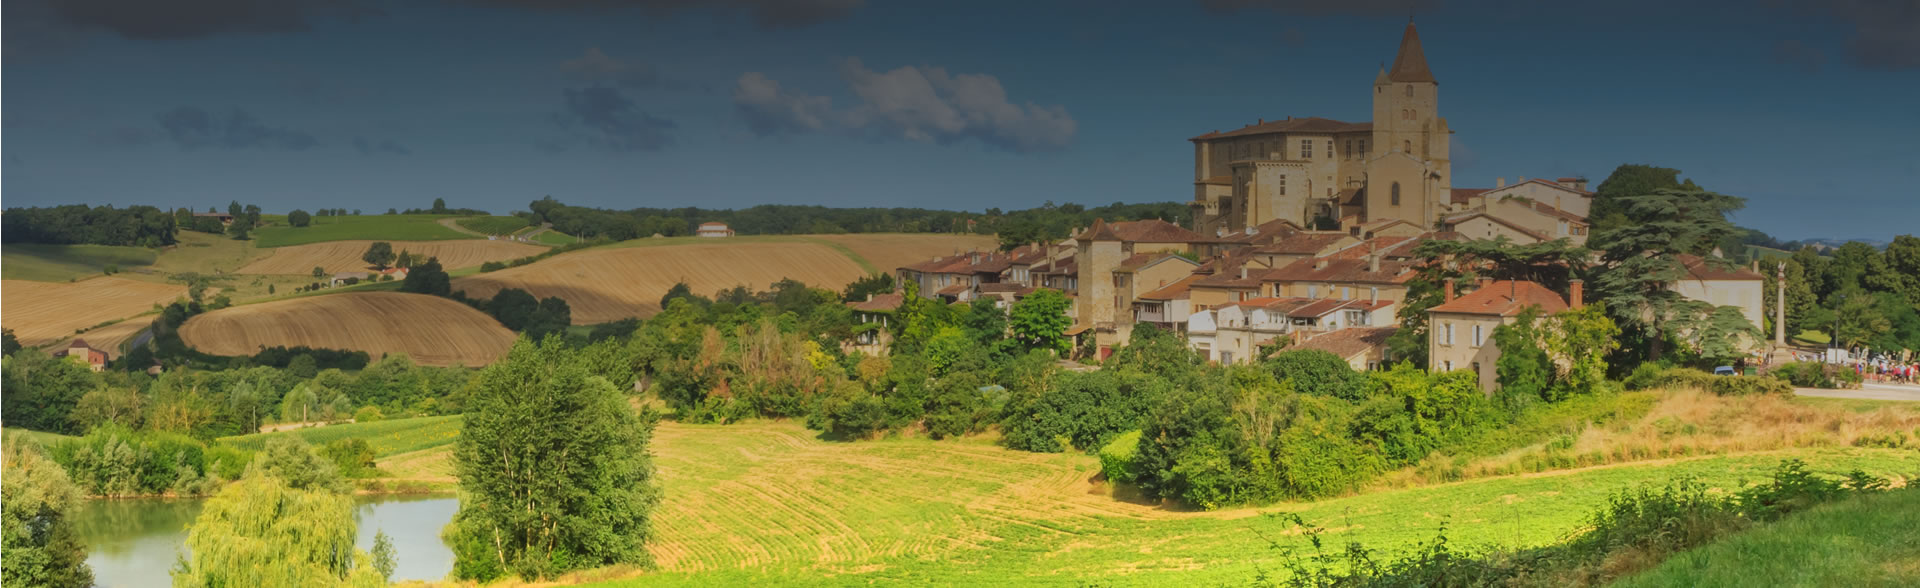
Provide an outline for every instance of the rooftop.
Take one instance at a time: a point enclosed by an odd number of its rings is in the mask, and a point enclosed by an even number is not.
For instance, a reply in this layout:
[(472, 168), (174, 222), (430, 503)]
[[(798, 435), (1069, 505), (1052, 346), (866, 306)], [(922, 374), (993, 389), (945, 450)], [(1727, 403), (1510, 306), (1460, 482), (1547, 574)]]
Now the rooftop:
[(1224, 132), (1216, 131), (1193, 137), (1189, 141), (1197, 141), (1266, 134), (1327, 134), (1372, 131), (1372, 122), (1347, 122), (1318, 117), (1309, 117), (1299, 118), (1289, 117), (1281, 120), (1263, 121), (1237, 129)]
[(1397, 331), (1398, 327), (1351, 327), (1321, 334), (1288, 347), (1284, 350), (1296, 350), (1305, 349), (1326, 351), (1345, 358), (1373, 349), (1383, 347), (1388, 339)]
[(1499, 280), (1490, 282), (1477, 290), (1429, 309), (1429, 313), (1449, 313), (1500, 316), (1515, 316), (1529, 306), (1538, 306), (1543, 314), (1554, 314), (1565, 310), (1569, 307), (1562, 297), (1539, 283), (1528, 281)]

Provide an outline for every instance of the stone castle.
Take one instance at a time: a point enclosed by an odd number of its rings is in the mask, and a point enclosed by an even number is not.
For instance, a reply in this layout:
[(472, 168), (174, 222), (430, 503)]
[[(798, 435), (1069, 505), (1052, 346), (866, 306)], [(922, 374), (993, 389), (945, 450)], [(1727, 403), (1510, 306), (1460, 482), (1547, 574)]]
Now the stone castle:
[(1392, 68), (1379, 71), (1372, 88), (1373, 122), (1346, 122), (1316, 117), (1264, 121), (1226, 132), (1217, 131), (1191, 138), (1195, 152), (1194, 229), (1202, 235), (1223, 235), (1283, 219), (1297, 226), (1370, 223), (1391, 219), (1403, 220), (1423, 229), (1433, 228), (1449, 204), (1452, 181), (1449, 154), (1450, 129), (1438, 110), (1438, 82), (1430, 71), (1414, 23), (1408, 23)]

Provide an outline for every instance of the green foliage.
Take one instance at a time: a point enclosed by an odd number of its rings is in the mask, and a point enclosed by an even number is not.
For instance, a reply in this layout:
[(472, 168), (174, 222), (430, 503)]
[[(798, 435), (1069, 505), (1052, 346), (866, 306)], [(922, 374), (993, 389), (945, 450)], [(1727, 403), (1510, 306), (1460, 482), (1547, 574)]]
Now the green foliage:
[(1110, 481), (1126, 483), (1136, 479), (1138, 469), (1137, 458), (1141, 437), (1141, 430), (1134, 430), (1118, 435), (1100, 449), (1099, 454), (1103, 474)]
[(375, 455), (371, 446), (365, 439), (355, 438), (349, 438), (332, 441), (320, 448), (318, 452), (335, 466), (340, 474), (347, 478), (361, 478), (374, 477), (379, 473), (375, 466)]
[(1063, 372), (1052, 376), (1049, 387), (1016, 392), (1009, 401), (1001, 421), (1002, 441), (1009, 448), (1039, 452), (1060, 452), (1070, 448), (1093, 452), (1122, 432), (1140, 429), (1152, 411), (1161, 406), (1171, 387), (1166, 380), (1131, 371), (1101, 370), (1093, 372)]
[(252, 473), (226, 488), (207, 502), (189, 531), (186, 544), (188, 555), (182, 557), (173, 572), (174, 586), (383, 586), (387, 578), (367, 553), (353, 549), (357, 527), (351, 497), (342, 493), (294, 487), (265, 471)]
[(343, 424), (295, 429), (287, 431), (222, 438), (215, 448), (228, 447), (246, 451), (259, 451), (270, 441), (284, 437), (293, 437), (313, 445), (327, 445), (343, 439), (358, 439), (367, 441), (376, 458), (452, 445), (461, 431), (462, 417), (458, 415), (446, 416), (383, 420), (376, 422)]
[(303, 210), (296, 209), (288, 213), (287, 217), (288, 225), (292, 227), (306, 227), (310, 226), (312, 218), (310, 214)]
[[(284, 436), (269, 440), (250, 468), (266, 475), (272, 476), (292, 489), (318, 491), (342, 494), (350, 492), (351, 488), (334, 460), (317, 452), (313, 447), (296, 437)], [(328, 444), (342, 452), (343, 459), (356, 459), (361, 448), (348, 442), (338, 445)]]
[(73, 482), (91, 495), (114, 497), (167, 494), (196, 495), (218, 485), (220, 478), (209, 471), (222, 469), (208, 462), (206, 445), (196, 440), (182, 435), (159, 432), (135, 432), (120, 426), (107, 424), (95, 428), (84, 437), (62, 441), (49, 447), (48, 452), (72, 477)]
[(1543, 337), (1538, 326), (1538, 307), (1528, 307), (1512, 322), (1495, 327), (1492, 334), (1494, 345), (1501, 351), (1496, 363), (1496, 380), (1504, 398), (1544, 399), (1551, 401), (1560, 399), (1553, 385), (1555, 365), (1544, 349)]
[(85, 561), (87, 550), (75, 530), (71, 515), (81, 499), (80, 492), (60, 466), (44, 456), (34, 442), (10, 433), (0, 448), (0, 552), (0, 573), (10, 585), (85, 588), (93, 584), (92, 571)]
[(131, 206), (120, 210), (111, 206), (89, 207), (85, 203), (44, 208), (8, 208), (0, 218), (5, 227), (0, 230), (0, 237), (11, 249), (14, 244), (85, 244), (123, 246), (160, 247), (174, 244), (178, 217), (151, 206)]
[(1069, 353), (1070, 339), (1063, 333), (1072, 326), (1073, 319), (1065, 313), (1071, 302), (1058, 291), (1042, 288), (1015, 303), (1010, 312), (1009, 323), (1013, 339), (1028, 349), (1048, 349), (1063, 357)]
[(452, 294), (450, 277), (444, 270), (436, 257), (431, 257), (423, 264), (410, 269), (400, 288), (402, 292), (414, 293), (445, 297)]
[(1305, 394), (1333, 397), (1352, 402), (1357, 402), (1365, 398), (1367, 378), (1354, 370), (1345, 360), (1329, 352), (1318, 350), (1292, 350), (1279, 353), (1261, 362), (1262, 366), (1272, 372), (1276, 380), (1291, 386), (1294, 391)]
[(397, 258), (390, 243), (385, 241), (376, 241), (370, 245), (367, 251), (363, 253), (362, 260), (378, 269), (384, 270)]
[[(1689, 254), (1708, 257), (1710, 263), (1725, 263), (1709, 255), (1718, 242), (1739, 230), (1725, 217), (1744, 206), (1742, 199), (1691, 187), (1658, 187), (1665, 182), (1648, 183), (1622, 180), (1618, 189), (1603, 184), (1603, 190), (1609, 190), (1609, 207), (1616, 206), (1626, 222), (1592, 234), (1588, 246), (1599, 251), (1603, 270), (1594, 281), (1618, 322), (1649, 333), (1648, 359), (1659, 360), (1664, 340), (1676, 336), (1680, 331), (1670, 323), (1686, 301), (1672, 286), (1686, 275), (1678, 255)], [(1628, 172), (1624, 166), (1616, 175)]]
[(548, 577), (574, 569), (620, 563), (647, 564), (650, 558), (643, 545), (650, 537), (651, 512), (660, 495), (647, 449), (652, 423), (633, 412), (622, 393), (603, 378), (591, 375), (556, 339), (537, 344), (521, 339), (505, 359), (486, 368), (477, 379), (454, 456), (464, 497), (461, 507), (444, 535), (456, 555), (454, 576), (486, 581), (511, 574), (526, 577)]
[(4, 380), (4, 394), (0, 394), (0, 413), (4, 413), (9, 426), (56, 433), (77, 434), (82, 430), (72, 419), (74, 409), (85, 394), (97, 387), (101, 377), (78, 362), (53, 357), (38, 350), (22, 348), (0, 362), (0, 380)]
[(488, 235), (509, 235), (530, 225), (526, 218), (515, 216), (477, 216), (461, 218), (455, 221), (459, 226), (472, 231)]
[(439, 217), (419, 215), (368, 216), (340, 214), (336, 215), (314, 216), (308, 227), (274, 226), (257, 226), (254, 233), (256, 247), (269, 248), (343, 240), (414, 241), (473, 239), (472, 235), (456, 231), (437, 222)]

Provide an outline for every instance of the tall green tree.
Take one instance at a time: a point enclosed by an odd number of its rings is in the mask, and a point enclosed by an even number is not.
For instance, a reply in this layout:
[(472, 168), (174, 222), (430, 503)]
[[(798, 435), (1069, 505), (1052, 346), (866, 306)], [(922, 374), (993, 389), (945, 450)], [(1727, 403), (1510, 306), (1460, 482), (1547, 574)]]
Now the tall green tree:
[(362, 260), (378, 269), (384, 270), (395, 260), (395, 254), (389, 242), (380, 241), (372, 243), (363, 255)]
[(1071, 303), (1062, 293), (1042, 287), (1015, 303), (1010, 311), (1009, 324), (1013, 339), (1028, 349), (1049, 349), (1063, 357), (1071, 351), (1071, 341), (1064, 332), (1072, 326), (1073, 318), (1067, 315), (1067, 309)]
[(93, 584), (92, 572), (86, 561), (86, 546), (81, 542), (70, 517), (81, 499), (80, 492), (60, 465), (43, 455), (35, 444), (21, 436), (9, 435), (0, 448), (0, 553), (0, 573), (9, 585), (66, 588), (86, 588)]
[[(1627, 224), (1593, 235), (1588, 246), (1599, 251), (1602, 268), (1595, 281), (1618, 322), (1642, 329), (1649, 339), (1648, 360), (1660, 359), (1666, 339), (1676, 334), (1667, 324), (1685, 300), (1672, 286), (1687, 275), (1679, 255), (1708, 256), (1718, 241), (1739, 231), (1725, 216), (1743, 206), (1742, 199), (1695, 188), (1657, 188), (1647, 193), (1622, 195), (1615, 199)], [(1725, 263), (1715, 258), (1709, 258), (1709, 263)]]
[(450, 277), (442, 268), (436, 257), (429, 257), (426, 262), (410, 270), (401, 287), (402, 292), (426, 294), (437, 296), (448, 296), (451, 292), (451, 282)]
[(558, 338), (536, 344), (522, 338), (505, 358), (482, 371), (471, 390), (463, 429), (454, 453), (464, 500), (445, 536), (456, 555), (454, 575), (464, 579), (489, 580), (511, 574), (525, 578), (548, 577), (574, 569), (623, 563), (647, 565), (651, 560), (643, 545), (651, 536), (651, 513), (660, 496), (648, 448), (652, 421), (636, 413), (616, 386), (588, 372)]
[(1895, 293), (1903, 298), (1913, 308), (1920, 310), (1920, 238), (1912, 235), (1901, 235), (1895, 237), (1881, 256), (1882, 261), (1868, 278), (1868, 285), (1876, 290)]
[(255, 469), (208, 500), (189, 531), (184, 556), (173, 571), (174, 586), (189, 587), (280, 586), (341, 586), (364, 587), (385, 586), (392, 566), (389, 548), (387, 562), (377, 562), (372, 554), (354, 549), (357, 526), (352, 498), (348, 494), (316, 489), (299, 489), (262, 470)]
[(1680, 170), (1640, 164), (1626, 164), (1618, 167), (1597, 186), (1589, 215), (1592, 231), (1596, 234), (1625, 226), (1632, 221), (1625, 200), (1632, 197), (1650, 193), (1660, 189), (1699, 189), (1691, 180), (1681, 180), (1679, 176)]

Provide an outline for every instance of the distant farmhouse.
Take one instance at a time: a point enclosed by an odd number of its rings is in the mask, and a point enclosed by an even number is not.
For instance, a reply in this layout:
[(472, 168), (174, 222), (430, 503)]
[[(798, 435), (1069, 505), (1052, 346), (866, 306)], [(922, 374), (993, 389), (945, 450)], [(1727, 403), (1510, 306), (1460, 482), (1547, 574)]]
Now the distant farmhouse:
[(83, 339), (75, 339), (65, 348), (55, 351), (52, 355), (56, 357), (69, 358), (88, 367), (92, 372), (103, 372), (109, 357), (106, 351), (93, 348)]
[(708, 222), (700, 225), (696, 231), (696, 236), (713, 238), (728, 237), (734, 236), (735, 232), (725, 223), (717, 222)]

